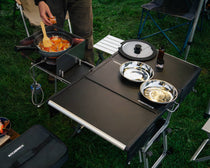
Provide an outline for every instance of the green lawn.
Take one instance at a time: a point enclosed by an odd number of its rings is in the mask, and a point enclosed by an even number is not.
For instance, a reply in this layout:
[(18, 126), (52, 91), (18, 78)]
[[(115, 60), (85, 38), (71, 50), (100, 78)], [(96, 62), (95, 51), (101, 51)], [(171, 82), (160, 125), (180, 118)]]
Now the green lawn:
[[(39, 123), (55, 134), (68, 146), (69, 152), (69, 159), (63, 168), (120, 168), (125, 167), (126, 156), (125, 152), (112, 145), (93, 133), (85, 129), (75, 138), (69, 137), (73, 132), (76, 123), (63, 115), (59, 114), (51, 118), (48, 112), (49, 110), (46, 104), (40, 108), (33, 106), (31, 102), (31, 93), (30, 86), (33, 82), (29, 73), (30, 61), (14, 51), (14, 46), (21, 40), (26, 37), (26, 35), (19, 11), (16, 9), (16, 19), (13, 18), (13, 10), (14, 4), (13, 0), (8, 0), (0, 3), (0, 77), (0, 115), (9, 118), (12, 123), (12, 128), (21, 134), (33, 125)], [(209, 81), (210, 49), (210, 21), (204, 17), (203, 27), (202, 31), (196, 31), (193, 43), (188, 58), (189, 62), (198, 66), (202, 69), (201, 73), (195, 86), (196, 92), (191, 92), (186, 98), (178, 110), (172, 116), (170, 127), (173, 131), (168, 137), (169, 147), (173, 147), (173, 153), (167, 156), (162, 163), (160, 167), (169, 168), (206, 168), (210, 166), (209, 162), (205, 162), (197, 163), (189, 161), (191, 157), (204, 139), (207, 138), (206, 133), (200, 129), (206, 121), (203, 115), (206, 111), (209, 99), (210, 88)], [(108, 34), (118, 37), (125, 40), (136, 38), (141, 14), (141, 10), (140, 6), (149, 1), (143, 0), (114, 0), (107, 4), (100, 3), (99, 0), (93, 0), (94, 28), (94, 39), (95, 43), (104, 37)], [(145, 39), (159, 49), (160, 45), (164, 45), (167, 53), (174, 55), (183, 59), (174, 48), (161, 34), (156, 37)], [(36, 78), (44, 90), (46, 99), (54, 93), (54, 85), (47, 83), (47, 75), (39, 71), (38, 75)], [(180, 29), (168, 33), (178, 45), (182, 44), (185, 32), (184, 29)], [(137, 154), (129, 166), (131, 168), (143, 167), (143, 164), (139, 164), (139, 159)], [(143, 33), (148, 34), (154, 27), (149, 21)], [(153, 155), (150, 161), (154, 161), (159, 148), (157, 143), (153, 148), (154, 157)], [(164, 26), (171, 25), (175, 22), (166, 16)], [(201, 155), (209, 155), (210, 150), (206, 148)], [(59, 83), (59, 89), (65, 86)], [(32, 33), (36, 28), (30, 27)], [(14, 22), (15, 28), (13, 27)]]

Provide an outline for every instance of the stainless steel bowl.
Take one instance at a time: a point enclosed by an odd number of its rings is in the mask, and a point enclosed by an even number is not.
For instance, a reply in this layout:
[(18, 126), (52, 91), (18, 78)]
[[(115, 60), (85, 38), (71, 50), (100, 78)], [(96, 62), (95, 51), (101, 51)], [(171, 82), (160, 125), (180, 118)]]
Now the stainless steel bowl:
[(136, 61), (129, 61), (122, 64), (121, 64), (120, 68), (120, 72), (123, 77), (131, 81), (136, 82), (143, 82), (150, 79), (154, 76), (154, 72), (152, 68), (148, 65), (142, 62)]
[(153, 80), (149, 80), (142, 83), (140, 87), (140, 91), (143, 96), (147, 99), (153, 102), (161, 104), (165, 104), (170, 103), (176, 100), (178, 96), (178, 92), (176, 88), (171, 84), (165, 81), (156, 79), (151, 79)]

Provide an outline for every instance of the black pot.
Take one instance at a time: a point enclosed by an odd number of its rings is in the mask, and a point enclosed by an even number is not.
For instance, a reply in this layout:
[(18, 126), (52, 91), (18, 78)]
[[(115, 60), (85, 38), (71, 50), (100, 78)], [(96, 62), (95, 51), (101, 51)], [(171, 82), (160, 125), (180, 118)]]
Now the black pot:
[(38, 51), (41, 56), (46, 57), (51, 57), (53, 58), (58, 57), (62, 55), (68, 51), (73, 45), (73, 39), (70, 35), (70, 34), (67, 33), (62, 31), (51, 31), (47, 32), (47, 34), (48, 37), (57, 36), (67, 40), (70, 42), (71, 46), (65, 50), (64, 50), (57, 52), (47, 52), (43, 50), (41, 50), (41, 49), (38, 45), (41, 40), (42, 42), (43, 36), (43, 34), (42, 33), (38, 35), (36, 37), (35, 36), (31, 45), (21, 45), (15, 46), (15, 50), (17, 51), (21, 51), (28, 50)]
[(128, 60), (141, 61), (147, 61), (152, 59), (156, 57), (157, 53), (157, 52), (154, 46), (147, 42), (142, 40), (134, 39), (130, 39), (132, 40), (127, 40), (122, 43), (120, 48), (119, 49), (119, 53), (124, 57), (130, 59)]

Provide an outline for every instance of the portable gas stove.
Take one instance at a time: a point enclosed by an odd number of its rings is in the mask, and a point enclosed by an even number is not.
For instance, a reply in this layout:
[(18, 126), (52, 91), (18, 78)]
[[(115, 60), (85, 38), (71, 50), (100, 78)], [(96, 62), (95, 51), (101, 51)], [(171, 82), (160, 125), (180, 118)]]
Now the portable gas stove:
[[(22, 51), (22, 55), (32, 61), (32, 65), (30, 68), (31, 72), (31, 76), (33, 80), (33, 84), (31, 85), (32, 91), (32, 95), (37, 93), (43, 93), (41, 86), (35, 79), (35, 73), (34, 68), (37, 68), (51, 76), (55, 78), (55, 92), (57, 92), (57, 79), (67, 84), (70, 84), (76, 81), (86, 74), (90, 69), (94, 67), (93, 65), (83, 60), (85, 52), (85, 40), (78, 36), (67, 32), (59, 28), (54, 26), (46, 27), (46, 31), (51, 33), (54, 32), (63, 36), (67, 36), (68, 38), (72, 39), (72, 44), (71, 48), (65, 50), (64, 52), (56, 53), (51, 52), (51, 53), (40, 51), (37, 46), (36, 47), (34, 41), (42, 34), (41, 30), (36, 32), (31, 36), (24, 39), (20, 41), (20, 45), (16, 45), (16, 51)], [(32, 98), (32, 103), (39, 107), (43, 102), (43, 96), (41, 102), (42, 103), (35, 103)], [(34, 59), (33, 57), (35, 52), (36, 58)], [(41, 92), (40, 91), (41, 88)]]
[[(55, 26), (50, 26), (46, 28), (47, 33), (59, 35), (62, 37), (63, 36), (71, 40), (72, 46), (64, 51), (58, 52), (46, 52), (41, 50), (36, 44), (37, 39), (42, 38), (42, 32), (41, 30), (36, 32), (31, 36), (24, 39), (20, 41), (20, 45), (15, 46), (17, 52), (18, 51), (23, 51), (23, 56), (25, 56), (30, 59), (33, 63), (37, 63), (42, 61), (42, 63), (44, 63), (49, 66), (44, 67), (50, 69), (55, 68), (55, 74), (63, 77), (62, 75), (76, 64), (82, 60), (84, 59), (85, 49), (85, 41), (86, 40), (81, 37), (67, 32), (62, 29)], [(35, 53), (33, 52), (39, 53), (37, 59), (33, 59), (28, 56), (31, 55), (25, 51), (29, 50), (33, 51), (31, 53)]]

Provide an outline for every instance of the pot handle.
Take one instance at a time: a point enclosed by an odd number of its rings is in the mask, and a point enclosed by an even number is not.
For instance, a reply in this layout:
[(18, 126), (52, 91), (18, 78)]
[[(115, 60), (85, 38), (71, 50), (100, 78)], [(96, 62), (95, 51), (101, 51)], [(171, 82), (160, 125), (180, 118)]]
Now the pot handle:
[[(173, 104), (171, 109), (167, 108), (166, 110), (171, 113), (175, 112), (179, 107), (179, 103), (176, 102), (176, 100)], [(175, 107), (175, 105), (176, 105), (176, 106)]]
[(26, 50), (34, 50), (38, 49), (34, 46), (15, 46), (15, 50), (16, 52)]

